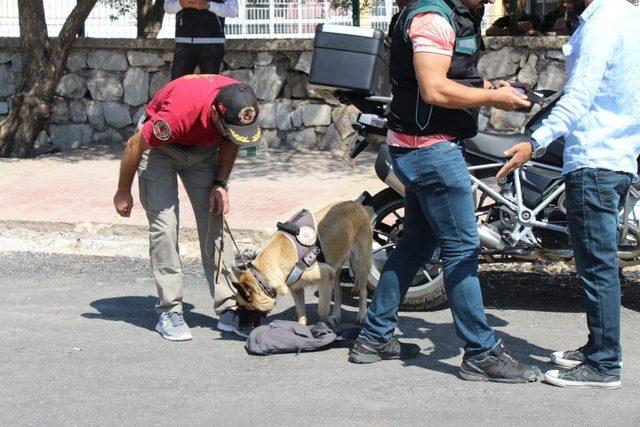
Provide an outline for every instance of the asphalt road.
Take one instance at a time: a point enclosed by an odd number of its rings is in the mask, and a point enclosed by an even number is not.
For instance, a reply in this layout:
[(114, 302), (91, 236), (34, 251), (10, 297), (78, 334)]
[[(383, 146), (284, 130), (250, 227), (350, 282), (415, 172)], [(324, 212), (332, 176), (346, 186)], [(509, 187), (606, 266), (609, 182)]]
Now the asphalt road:
[[(567, 390), (543, 384), (510, 385), (465, 382), (455, 377), (462, 356), (460, 340), (455, 337), (449, 310), (420, 313), (402, 313), (398, 334), (422, 347), (422, 354), (415, 360), (383, 362), (366, 366), (348, 365), (345, 345), (314, 353), (261, 357), (247, 356), (241, 341), (216, 331), (208, 290), (197, 264), (186, 264), (186, 319), (193, 329), (194, 341), (185, 343), (167, 342), (152, 330), (157, 319), (153, 309), (155, 290), (146, 261), (136, 259), (0, 253), (0, 286), (3, 304), (0, 334), (0, 425), (150, 425), (154, 424), (217, 425), (447, 425), (451, 424), (566, 425), (631, 425), (640, 423), (640, 410), (637, 397), (640, 391), (640, 273), (629, 273), (624, 285), (623, 310), (623, 346), (625, 351), (623, 387), (617, 391)], [(568, 269), (552, 269), (552, 275), (506, 266), (501, 270), (482, 272), (481, 276), (489, 320), (518, 358), (547, 369), (546, 357), (552, 350), (578, 347), (586, 338), (578, 285)], [(293, 319), (290, 298), (279, 303), (277, 317)], [(347, 305), (344, 317), (351, 322), (355, 317), (355, 308)], [(308, 298), (309, 312), (315, 314), (315, 298)]]

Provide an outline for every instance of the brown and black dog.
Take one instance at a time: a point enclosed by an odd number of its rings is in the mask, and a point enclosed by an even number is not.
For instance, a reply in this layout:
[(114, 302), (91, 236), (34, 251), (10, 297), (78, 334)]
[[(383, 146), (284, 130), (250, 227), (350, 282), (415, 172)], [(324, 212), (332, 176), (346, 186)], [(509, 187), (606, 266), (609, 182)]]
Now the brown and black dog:
[[(359, 297), (358, 323), (362, 323), (366, 311), (367, 291), (367, 280), (371, 265), (372, 229), (368, 212), (359, 202), (347, 201), (328, 206), (315, 214), (318, 237), (321, 243), (325, 261), (314, 264), (310, 269), (306, 270), (298, 281), (290, 286), (286, 286), (286, 279), (298, 260), (296, 249), (290, 240), (282, 231), (278, 231), (252, 262), (254, 267), (278, 296), (286, 295), (290, 290), (293, 297), (298, 320), (302, 325), (307, 323), (304, 296), (304, 286), (317, 286), (319, 295), (318, 312), (320, 320), (328, 321), (330, 304), (333, 289), (334, 305), (331, 320), (336, 325), (340, 323), (341, 296), (340, 283), (340, 272), (343, 265), (348, 261), (355, 276), (353, 294)], [(272, 310), (276, 303), (275, 299), (268, 295), (250, 270), (233, 269), (239, 282), (233, 284), (238, 291), (237, 302), (239, 306), (252, 311), (258, 311), (266, 314)]]

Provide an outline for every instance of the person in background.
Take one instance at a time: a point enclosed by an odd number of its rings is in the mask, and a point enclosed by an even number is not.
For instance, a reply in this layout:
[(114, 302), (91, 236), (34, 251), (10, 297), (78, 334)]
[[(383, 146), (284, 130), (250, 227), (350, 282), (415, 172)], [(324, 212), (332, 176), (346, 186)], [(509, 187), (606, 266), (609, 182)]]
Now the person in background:
[(557, 7), (544, 16), (540, 29), (543, 34), (552, 33), (556, 33), (553, 35), (572, 35), (579, 23), (578, 20), (579, 15), (584, 7), (574, 7), (575, 0), (557, 0)]
[(585, 11), (579, 16), (580, 24), (567, 44), (563, 46), (568, 77), (563, 95), (529, 140), (516, 145), (504, 153), (512, 159), (497, 173), (500, 179), (533, 158), (540, 158), (549, 144), (561, 137), (565, 138), (563, 175), (565, 180), (567, 221), (574, 252), (577, 273), (586, 295), (586, 314), (589, 334), (586, 344), (575, 350), (559, 351), (550, 355), (550, 360), (562, 368), (545, 372), (545, 380), (554, 385), (565, 387), (614, 389), (621, 386), (622, 349), (620, 339), (621, 290), (618, 269), (617, 251), (619, 212), (623, 206), (632, 181), (637, 179), (638, 167), (637, 160), (640, 152), (640, 9), (623, 0), (584, 0)]
[[(516, 13), (518, 24), (518, 35), (522, 35), (529, 36), (538, 34), (540, 27), (540, 20), (537, 16), (528, 14), (524, 10), (526, 0), (517, 0), (518, 6)], [(487, 29), (486, 34), (488, 36), (505, 36), (510, 35), (510, 18), (511, 0), (503, 0), (503, 5), (506, 15), (498, 19)]]
[(196, 0), (165, 0), (164, 7), (166, 13), (176, 14), (176, 25), (175, 36), (176, 46), (171, 73), (172, 80), (188, 74), (192, 74), (198, 65), (202, 74), (216, 74), (220, 72), (225, 50), (224, 17), (238, 17), (238, 0), (222, 0), (218, 1)]

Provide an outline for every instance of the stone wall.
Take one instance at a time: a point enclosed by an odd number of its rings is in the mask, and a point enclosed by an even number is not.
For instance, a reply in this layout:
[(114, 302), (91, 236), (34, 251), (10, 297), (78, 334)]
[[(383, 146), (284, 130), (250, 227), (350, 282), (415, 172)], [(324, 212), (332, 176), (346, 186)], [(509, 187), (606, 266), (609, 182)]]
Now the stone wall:
[[(49, 126), (39, 136), (36, 145), (40, 146), (50, 141), (63, 150), (98, 142), (118, 143), (129, 137), (148, 100), (168, 81), (174, 45), (171, 40), (78, 39), (67, 63), (68, 71), (58, 84)], [(349, 124), (358, 115), (355, 108), (324, 99), (309, 86), (307, 80), (310, 65), (312, 40), (229, 40), (222, 73), (252, 85), (261, 103), (260, 122), (264, 130), (264, 139), (270, 147), (279, 147), (330, 150), (342, 147), (354, 132)], [(560, 89), (566, 81), (561, 46), (567, 39), (556, 37), (512, 38), (486, 38), (487, 50), (480, 60), (480, 70), (486, 78), (516, 80), (529, 83), (541, 89)], [(21, 70), (18, 39), (0, 39), (0, 119), (9, 111)], [(480, 120), (480, 129), (505, 132), (517, 132), (532, 113), (507, 113), (484, 108)]]

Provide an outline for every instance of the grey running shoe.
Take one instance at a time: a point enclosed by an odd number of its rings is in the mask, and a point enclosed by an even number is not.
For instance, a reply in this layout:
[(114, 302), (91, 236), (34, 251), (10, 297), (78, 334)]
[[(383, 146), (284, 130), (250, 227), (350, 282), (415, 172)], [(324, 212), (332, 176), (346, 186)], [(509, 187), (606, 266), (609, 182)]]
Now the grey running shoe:
[(545, 381), (553, 385), (561, 387), (583, 388), (615, 389), (621, 387), (621, 380), (620, 376), (610, 375), (604, 374), (597, 371), (586, 363), (582, 363), (575, 367), (568, 369), (552, 370), (545, 372)]
[(181, 312), (161, 312), (156, 328), (156, 331), (161, 334), (163, 338), (173, 341), (185, 341), (190, 340), (193, 338), (189, 328), (185, 321)]
[(242, 329), (240, 325), (241, 321), (240, 310), (232, 308), (227, 310), (220, 314), (217, 325), (217, 329), (221, 331), (233, 333), (243, 338), (247, 338), (250, 330)]
[(403, 359), (408, 359), (416, 357), (420, 352), (420, 348), (417, 344), (402, 343), (393, 335), (388, 341), (381, 343), (374, 343), (362, 337), (359, 337), (349, 352), (348, 361), (352, 363), (361, 364), (367, 364), (377, 362), (382, 360)]
[(566, 351), (558, 351), (551, 354), (550, 357), (551, 362), (562, 367), (571, 368), (577, 366), (585, 361), (584, 347), (580, 347), (579, 349)]
[(516, 383), (535, 382), (543, 376), (541, 372), (537, 367), (518, 363), (507, 351), (503, 344), (499, 343), (486, 358), (478, 360), (472, 359), (464, 359), (459, 371), (459, 374), (462, 379), (472, 381), (489, 381), (507, 383)]

